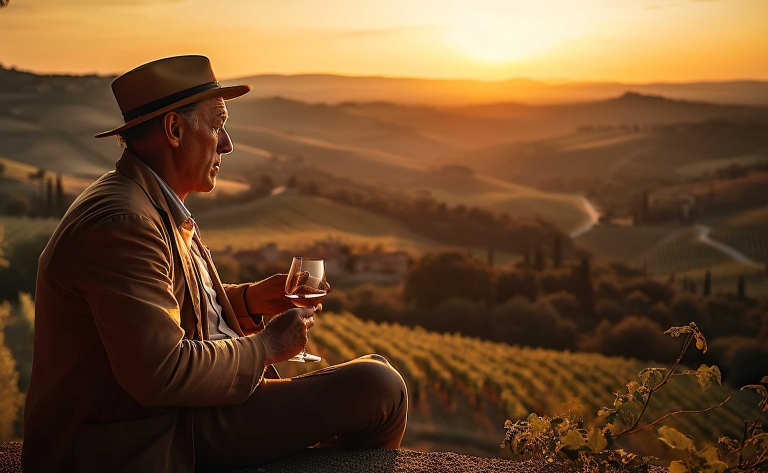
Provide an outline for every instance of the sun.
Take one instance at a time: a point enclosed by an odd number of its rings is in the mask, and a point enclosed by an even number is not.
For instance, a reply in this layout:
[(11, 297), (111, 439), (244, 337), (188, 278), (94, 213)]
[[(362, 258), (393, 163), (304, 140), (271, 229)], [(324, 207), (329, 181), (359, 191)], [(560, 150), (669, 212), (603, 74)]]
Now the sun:
[(450, 39), (462, 53), (480, 61), (495, 63), (510, 62), (523, 59), (540, 54), (560, 42), (565, 31), (557, 29), (553, 23), (534, 16), (524, 16), (512, 17), (506, 16), (492, 17), (482, 14), (465, 12), (462, 18), (458, 19), (449, 29)]

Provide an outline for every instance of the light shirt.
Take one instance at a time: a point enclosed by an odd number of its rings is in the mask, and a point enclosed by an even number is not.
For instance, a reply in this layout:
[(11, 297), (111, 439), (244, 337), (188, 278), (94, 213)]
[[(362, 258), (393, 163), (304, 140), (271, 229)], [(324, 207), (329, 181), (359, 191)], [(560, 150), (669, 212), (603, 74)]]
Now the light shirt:
[[(218, 301), (217, 294), (206, 262), (201, 255), (201, 250), (193, 238), (191, 242), (191, 253), (207, 297), (207, 314), (209, 333), (209, 339), (214, 340), (239, 337), (228, 325), (223, 315), (223, 310)], [(183, 222), (189, 219), (194, 220), (191, 213), (171, 188), (150, 168), (163, 192), (175, 222)]]

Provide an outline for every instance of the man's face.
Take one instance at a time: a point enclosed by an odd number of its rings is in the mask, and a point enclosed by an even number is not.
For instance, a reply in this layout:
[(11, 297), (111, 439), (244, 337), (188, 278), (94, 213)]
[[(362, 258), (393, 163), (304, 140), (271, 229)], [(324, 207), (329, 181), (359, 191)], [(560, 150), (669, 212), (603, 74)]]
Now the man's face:
[(198, 124), (197, 128), (187, 126), (182, 141), (184, 157), (185, 176), (191, 192), (209, 192), (214, 189), (223, 154), (228, 154), (234, 149), (229, 136), (224, 127), (228, 114), (223, 98), (205, 101), (195, 111)]

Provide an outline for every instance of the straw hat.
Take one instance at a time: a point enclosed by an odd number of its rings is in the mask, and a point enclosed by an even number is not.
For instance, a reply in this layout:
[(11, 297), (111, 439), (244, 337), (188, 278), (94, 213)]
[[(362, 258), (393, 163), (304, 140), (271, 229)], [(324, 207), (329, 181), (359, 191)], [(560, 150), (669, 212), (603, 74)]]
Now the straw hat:
[(112, 130), (97, 134), (96, 138), (111, 136), (185, 105), (208, 98), (221, 97), (226, 101), (243, 95), (253, 88), (249, 85), (240, 85), (222, 88), (215, 76), (208, 58), (204, 56), (190, 55), (164, 58), (140, 66), (120, 76), (112, 82), (111, 86), (116, 100), (121, 110), (125, 124)]

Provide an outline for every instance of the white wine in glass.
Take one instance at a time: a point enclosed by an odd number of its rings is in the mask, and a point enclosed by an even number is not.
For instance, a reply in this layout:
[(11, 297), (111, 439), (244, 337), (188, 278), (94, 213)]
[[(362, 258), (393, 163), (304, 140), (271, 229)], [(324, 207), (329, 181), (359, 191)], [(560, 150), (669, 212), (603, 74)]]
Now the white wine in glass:
[[(325, 265), (323, 259), (300, 257), (294, 257), (286, 281), (285, 294), (297, 307), (313, 307), (320, 303), (327, 294), (329, 286), (326, 281)], [(307, 353), (306, 349), (287, 361), (300, 362), (321, 361), (321, 357)]]

